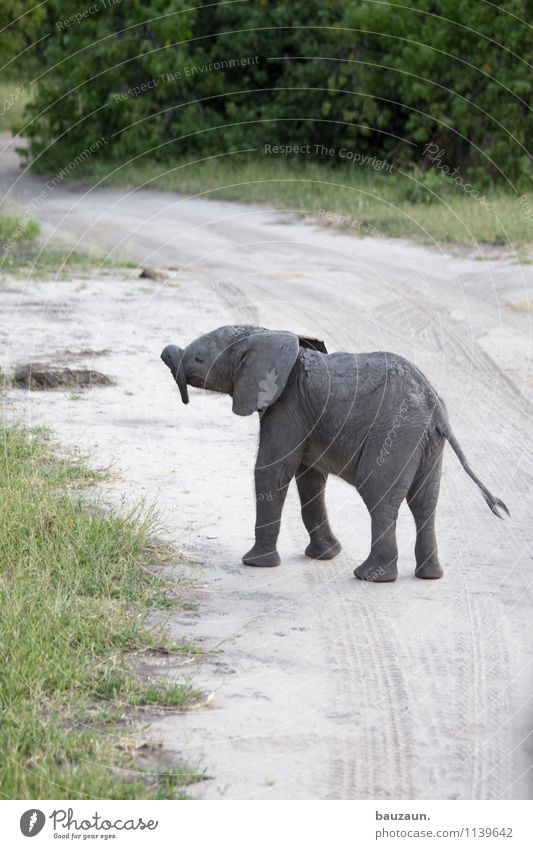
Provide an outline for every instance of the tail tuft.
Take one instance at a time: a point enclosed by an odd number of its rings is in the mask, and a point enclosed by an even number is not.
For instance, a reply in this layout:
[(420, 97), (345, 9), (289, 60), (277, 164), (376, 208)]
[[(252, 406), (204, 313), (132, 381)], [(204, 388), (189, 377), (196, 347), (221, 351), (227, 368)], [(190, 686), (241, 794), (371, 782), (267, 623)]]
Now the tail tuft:
[(482, 491), (483, 496), (486, 502), (493, 513), (499, 518), (503, 519), (504, 517), (498, 508), (501, 508), (507, 515), (509, 517), (511, 516), (510, 511), (502, 500), (493, 496), (489, 492), (488, 494)]
[(480, 489), (485, 501), (493, 513), (502, 520), (504, 517), (500, 511), (501, 510), (510, 517), (510, 511), (502, 500), (495, 497), (475, 474), (469, 465), (463, 452), (451, 430), (449, 423), (445, 422), (438, 427), (439, 432), (447, 439), (451, 447), (456, 454), (463, 468), (468, 475), (477, 485)]

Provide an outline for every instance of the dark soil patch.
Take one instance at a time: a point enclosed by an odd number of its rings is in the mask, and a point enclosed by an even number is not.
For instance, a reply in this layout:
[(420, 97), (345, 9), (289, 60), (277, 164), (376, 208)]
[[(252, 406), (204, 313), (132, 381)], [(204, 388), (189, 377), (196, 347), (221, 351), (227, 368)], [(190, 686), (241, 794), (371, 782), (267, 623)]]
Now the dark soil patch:
[(96, 385), (112, 385), (113, 381), (103, 373), (90, 369), (71, 369), (34, 363), (18, 367), (13, 378), (13, 383), (15, 387), (36, 390), (82, 388), (89, 388)]

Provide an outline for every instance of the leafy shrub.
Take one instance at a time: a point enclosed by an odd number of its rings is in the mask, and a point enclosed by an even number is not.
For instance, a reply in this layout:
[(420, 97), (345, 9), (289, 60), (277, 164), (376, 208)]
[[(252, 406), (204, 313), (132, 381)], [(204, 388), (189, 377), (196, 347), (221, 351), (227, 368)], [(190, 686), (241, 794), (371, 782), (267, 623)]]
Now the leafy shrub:
[[(360, 100), (361, 115), (369, 122), (393, 131), (405, 141), (386, 140), (383, 145), (389, 156), (402, 154), (410, 159), (422, 157), (426, 143), (433, 143), (444, 150), (444, 159), (451, 168), (459, 167), (463, 173), (473, 169), (483, 170), (496, 180), (523, 180), (531, 175), (531, 158), (527, 148), (533, 125), (531, 108), (533, 45), (529, 32), (527, 4), (518, 0), (493, 3), (461, 0), (403, 0), (401, 7), (391, 7), (388, 3), (350, 2), (346, 4), (345, 24), (363, 32), (355, 57), (360, 86), (370, 96)], [(410, 143), (416, 145), (415, 151), (408, 149)]]
[(354, 150), (425, 170), (431, 166), (423, 152), (429, 142), (442, 148), (445, 162), (466, 176), (475, 170), (503, 182), (525, 182), (532, 173), (527, 144), (533, 128), (530, 108), (532, 84), (530, 69), (533, 50), (524, 0), (473, 4), (463, 0), (405, 0), (401, 5), (361, 0), (289, 0), (198, 5), (194, 0), (137, 0), (109, 5), (68, 25), (64, 23), (80, 13), (78, 0), (51, 0), (46, 6), (46, 26), (51, 34), (44, 46), (44, 67), (34, 102), (28, 108), (28, 134), (35, 168), (53, 171), (76, 159), (90, 141), (104, 140), (90, 158), (121, 162), (143, 155), (167, 162), (185, 154), (202, 157), (236, 149), (260, 149), (263, 144), (315, 144)]

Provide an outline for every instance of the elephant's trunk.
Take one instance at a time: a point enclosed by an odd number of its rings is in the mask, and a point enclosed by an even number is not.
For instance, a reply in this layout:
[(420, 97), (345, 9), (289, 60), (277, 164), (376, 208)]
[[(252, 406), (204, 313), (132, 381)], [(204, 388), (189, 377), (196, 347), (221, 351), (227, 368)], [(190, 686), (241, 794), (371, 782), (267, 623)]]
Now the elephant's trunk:
[(161, 358), (170, 370), (178, 386), (181, 396), (182, 402), (185, 404), (189, 403), (189, 399), (187, 385), (185, 370), (183, 362), (184, 352), (178, 347), (174, 345), (167, 345), (162, 352)]

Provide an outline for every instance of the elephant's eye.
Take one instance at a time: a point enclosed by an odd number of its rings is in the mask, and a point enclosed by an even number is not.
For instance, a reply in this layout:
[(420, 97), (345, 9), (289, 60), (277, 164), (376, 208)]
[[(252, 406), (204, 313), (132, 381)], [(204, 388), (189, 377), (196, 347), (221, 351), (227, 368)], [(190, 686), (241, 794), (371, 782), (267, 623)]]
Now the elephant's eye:
[(196, 355), (195, 356), (195, 362), (199, 363), (203, 363), (204, 361), (204, 359)]

